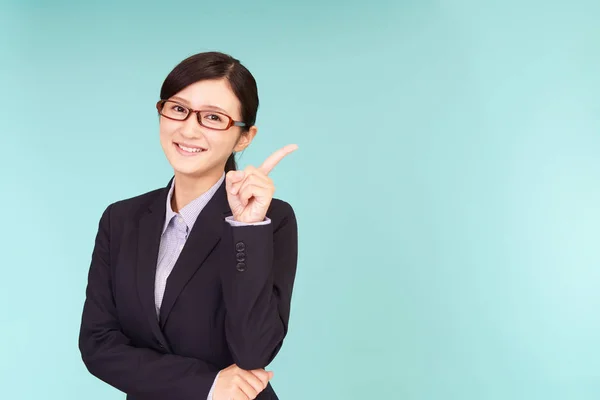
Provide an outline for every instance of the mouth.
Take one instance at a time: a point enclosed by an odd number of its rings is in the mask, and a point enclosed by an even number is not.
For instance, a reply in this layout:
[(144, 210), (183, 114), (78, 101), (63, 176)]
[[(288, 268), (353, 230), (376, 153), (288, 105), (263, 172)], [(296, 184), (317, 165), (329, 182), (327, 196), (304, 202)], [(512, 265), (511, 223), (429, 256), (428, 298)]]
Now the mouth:
[(194, 146), (186, 144), (180, 143), (173, 143), (179, 153), (188, 156), (193, 156), (204, 152), (208, 150), (206, 149), (198, 146)]

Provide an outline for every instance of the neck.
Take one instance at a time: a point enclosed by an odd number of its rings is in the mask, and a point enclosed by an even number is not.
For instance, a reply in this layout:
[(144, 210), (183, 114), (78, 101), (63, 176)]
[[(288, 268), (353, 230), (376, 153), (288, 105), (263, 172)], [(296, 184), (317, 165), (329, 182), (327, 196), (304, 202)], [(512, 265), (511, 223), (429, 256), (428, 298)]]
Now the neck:
[(188, 204), (209, 190), (221, 177), (223, 173), (222, 171), (217, 171), (212, 173), (206, 174), (199, 177), (195, 176), (192, 176), (175, 172), (174, 189), (171, 204), (173, 211), (178, 212)]

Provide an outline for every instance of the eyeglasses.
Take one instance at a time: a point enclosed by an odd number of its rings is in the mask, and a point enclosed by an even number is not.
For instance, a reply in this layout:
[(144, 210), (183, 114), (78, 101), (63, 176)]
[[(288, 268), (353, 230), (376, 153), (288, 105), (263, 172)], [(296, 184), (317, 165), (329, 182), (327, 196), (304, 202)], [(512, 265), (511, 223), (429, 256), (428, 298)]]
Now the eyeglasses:
[(171, 120), (184, 121), (188, 119), (191, 114), (196, 113), (198, 122), (201, 126), (215, 130), (226, 130), (233, 126), (238, 126), (243, 127), (247, 125), (243, 122), (239, 121), (235, 121), (229, 116), (223, 113), (211, 110), (195, 110), (173, 101), (167, 100), (160, 100), (156, 106), (159, 114)]

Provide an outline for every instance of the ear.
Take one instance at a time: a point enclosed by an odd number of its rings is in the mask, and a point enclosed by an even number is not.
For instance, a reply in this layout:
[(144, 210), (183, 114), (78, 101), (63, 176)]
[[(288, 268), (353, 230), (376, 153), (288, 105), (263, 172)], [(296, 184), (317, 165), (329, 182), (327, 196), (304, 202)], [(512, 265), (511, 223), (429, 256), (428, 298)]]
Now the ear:
[(235, 152), (240, 152), (242, 151), (249, 146), (252, 141), (256, 135), (258, 130), (257, 126), (253, 126), (249, 128), (249, 130), (245, 133), (241, 134), (236, 145), (233, 150)]

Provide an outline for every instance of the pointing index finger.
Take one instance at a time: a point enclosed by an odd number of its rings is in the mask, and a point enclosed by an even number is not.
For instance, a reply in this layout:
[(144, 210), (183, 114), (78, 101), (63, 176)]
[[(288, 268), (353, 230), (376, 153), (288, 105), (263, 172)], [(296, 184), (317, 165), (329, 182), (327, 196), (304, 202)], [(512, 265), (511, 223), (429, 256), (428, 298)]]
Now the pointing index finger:
[(286, 156), (297, 149), (299, 147), (295, 144), (290, 144), (276, 151), (270, 156), (265, 160), (259, 168), (266, 174), (269, 174), (274, 167)]

